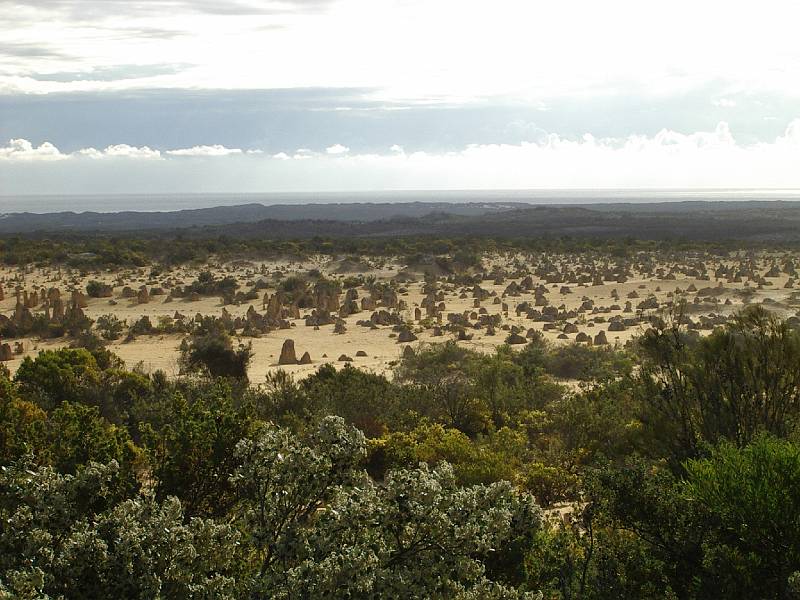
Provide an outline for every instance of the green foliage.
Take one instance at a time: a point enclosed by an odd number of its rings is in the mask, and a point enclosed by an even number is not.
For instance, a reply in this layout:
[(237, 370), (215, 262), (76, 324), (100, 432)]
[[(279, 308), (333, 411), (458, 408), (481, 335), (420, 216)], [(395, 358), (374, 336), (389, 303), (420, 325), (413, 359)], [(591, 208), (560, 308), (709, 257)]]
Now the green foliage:
[(111, 341), (116, 340), (120, 338), (125, 326), (123, 322), (113, 314), (106, 314), (98, 317), (96, 321), (95, 326), (104, 340)]
[(107, 465), (93, 464), (81, 469), (74, 475), (62, 475), (46, 467), (35, 469), (31, 464), (13, 463), (0, 471), (0, 517), (4, 526), (0, 529), (0, 596), (14, 598), (62, 597), (79, 599), (102, 598), (237, 598), (235, 576), (237, 532), (229, 526), (199, 519), (186, 523), (179, 503), (175, 498), (159, 504), (148, 498), (123, 499), (115, 496), (118, 468), (114, 462)]
[[(260, 565), (257, 587), (260, 597), (458, 597), (487, 585), (481, 560), (502, 548), (504, 541), (527, 535), (538, 527), (538, 512), (528, 498), (515, 494), (510, 486), (501, 484), (488, 487), (459, 488), (449, 468), (392, 472), (379, 487), (359, 473), (357, 466), (364, 454), (364, 437), (338, 419), (325, 419), (307, 447), (284, 430), (269, 430), (255, 440), (240, 444), (243, 465), (233, 477), (245, 497), (245, 528), (259, 552)], [(516, 597), (510, 590), (505, 597)]]
[(800, 512), (800, 447), (792, 443), (764, 436), (758, 438), (742, 449), (725, 442), (714, 448), (708, 458), (691, 461), (687, 464), (687, 480), (685, 492), (688, 501), (701, 507), (713, 528), (704, 544), (704, 566), (720, 596), (789, 597), (791, 593), (790, 578), (800, 564), (800, 528), (796, 519)]
[(399, 468), (412, 468), (423, 462), (433, 466), (446, 462), (452, 465), (455, 476), (460, 484), (469, 485), (513, 479), (526, 450), (526, 441), (522, 435), (506, 429), (501, 430), (479, 444), (475, 444), (462, 432), (456, 429), (446, 429), (440, 424), (423, 424), (409, 432), (396, 432), (369, 443), (369, 454), (368, 469), (375, 478), (383, 479), (388, 471)]
[(3, 366), (0, 370), (0, 465), (4, 465), (19, 459), (26, 454), (41, 447), (44, 443), (45, 425), (47, 414), (40, 408), (34, 404), (19, 397), (16, 384), (9, 379), (7, 372)]
[(111, 287), (108, 285), (98, 281), (94, 280), (90, 280), (86, 285), (86, 289), (87, 295), (94, 298), (98, 298), (111, 295)]
[(16, 373), (15, 380), (19, 386), (21, 395), (32, 400), (45, 409), (54, 408), (63, 401), (80, 402), (82, 398), (82, 392), (86, 387), (98, 385), (100, 378), (100, 371), (93, 355), (86, 349), (41, 350), (36, 358), (25, 357)]
[(655, 438), (678, 460), (698, 456), (702, 444), (729, 440), (743, 447), (762, 431), (784, 437), (796, 427), (800, 413), (800, 332), (756, 305), (741, 313), (728, 325), (699, 340), (690, 340), (677, 325), (659, 327), (646, 331), (639, 344), (644, 361), (639, 376), (642, 401), (646, 409), (644, 420)]
[(338, 371), (331, 365), (327, 364), (320, 367), (316, 373), (303, 380), (300, 385), (300, 392), (305, 396), (307, 404), (320, 418), (329, 415), (338, 415), (370, 437), (380, 436), (395, 422), (400, 409), (397, 389), (385, 377), (365, 372), (348, 365)]
[[(299, 383), (283, 371), (270, 374), (262, 385), (249, 386), (245, 379), (249, 348), (233, 349), (230, 319), (204, 318), (195, 323), (182, 351), (184, 368), (205, 376), (176, 378), (130, 370), (95, 336), (81, 334), (74, 343), (85, 347), (42, 352), (23, 361), (13, 379), (0, 367), (0, 598), (355, 598), (521, 598), (571, 599), (752, 597), (789, 599), (800, 589), (800, 494), (797, 412), (800, 341), (798, 332), (756, 307), (705, 338), (690, 337), (679, 327), (662, 324), (625, 351), (549, 345), (537, 337), (522, 349), (503, 346), (486, 355), (450, 343), (421, 346), (398, 362), (393, 379), (352, 368), (325, 365)], [(280, 292), (306, 297), (313, 290), (300, 278)], [(559, 386), (553, 376), (582, 379), (578, 387)], [(330, 282), (317, 277), (317, 293), (337, 292)], [(545, 523), (534, 499), (552, 515)]]
[(416, 387), (422, 392), (419, 412), (434, 419), (444, 421), (447, 425), (473, 435), (487, 428), (489, 415), (485, 407), (476, 400), (476, 382), (473, 376), (480, 363), (480, 355), (453, 342), (447, 342), (443, 344), (432, 345), (422, 348), (413, 355), (405, 356), (394, 372), (397, 382)]
[(575, 379), (583, 381), (599, 381), (616, 378), (630, 374), (633, 365), (632, 361), (621, 352), (612, 348), (602, 347), (594, 347), (576, 343), (570, 343), (557, 346), (551, 349), (544, 361), (544, 367), (547, 372), (557, 377), (565, 379)]
[(217, 295), (225, 297), (233, 295), (236, 291), (238, 284), (235, 278), (228, 276), (218, 280), (211, 271), (203, 271), (198, 276), (196, 281), (185, 287), (183, 291), (184, 295), (188, 295), (192, 293), (196, 293), (202, 296), (213, 296)]
[(250, 425), (234, 406), (230, 387), (223, 382), (209, 384), (201, 384), (185, 393), (175, 391), (167, 395), (158, 408), (157, 418), (143, 426), (143, 436), (152, 472), (156, 499), (164, 499), (172, 495), (180, 498), (187, 516), (223, 516), (235, 501), (229, 479), (237, 464), (235, 453), (236, 444), (248, 435)]
[(226, 377), (247, 380), (247, 368), (252, 358), (252, 344), (239, 344), (238, 348), (234, 349), (232, 340), (226, 331), (218, 330), (193, 335), (187, 344), (182, 345), (180, 362), (184, 372), (201, 372), (206, 373), (212, 377)]
[[(107, 463), (114, 461), (121, 465), (132, 466), (136, 459), (137, 451), (133, 445), (126, 430), (111, 424), (101, 417), (97, 408), (69, 402), (63, 402), (49, 414), (46, 429), (46, 446), (43, 450), (50, 464), (61, 473), (74, 474), (79, 466), (92, 462)], [(134, 474), (129, 473), (132, 480)]]

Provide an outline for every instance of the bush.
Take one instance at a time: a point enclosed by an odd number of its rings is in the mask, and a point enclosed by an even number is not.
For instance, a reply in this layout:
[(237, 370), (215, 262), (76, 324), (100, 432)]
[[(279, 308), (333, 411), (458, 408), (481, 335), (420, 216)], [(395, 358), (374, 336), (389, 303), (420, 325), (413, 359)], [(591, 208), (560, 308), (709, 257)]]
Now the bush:
[(125, 326), (123, 322), (113, 314), (106, 314), (98, 317), (95, 326), (104, 340), (111, 341), (116, 340), (120, 338)]
[(232, 339), (227, 333), (220, 331), (211, 332), (192, 336), (189, 341), (181, 346), (181, 366), (185, 372), (203, 372), (213, 377), (229, 377), (243, 380), (247, 380), (247, 369), (252, 357), (252, 344), (239, 344), (238, 348), (234, 349)]
[(94, 298), (110, 297), (113, 293), (113, 290), (111, 286), (95, 280), (90, 280), (86, 287), (87, 295)]

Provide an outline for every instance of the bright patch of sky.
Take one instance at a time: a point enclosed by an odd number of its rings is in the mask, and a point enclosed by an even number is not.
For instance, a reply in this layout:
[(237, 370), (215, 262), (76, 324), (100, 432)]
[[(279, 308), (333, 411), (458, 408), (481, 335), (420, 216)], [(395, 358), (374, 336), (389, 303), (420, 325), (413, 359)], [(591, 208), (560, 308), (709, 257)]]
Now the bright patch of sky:
[[(213, 170), (230, 191), (284, 189), (350, 189), (506, 187), (669, 186), (799, 185), (797, 132), (800, 115), (800, 5), (791, 0), (642, 2), (638, 0), (536, 2), (529, 0), (143, 0), (0, 0), (0, 182), (4, 193), (44, 193), (44, 189), (138, 191), (125, 186), (159, 185), (162, 190), (186, 190)], [(151, 161), (155, 184), (140, 182), (133, 174), (136, 161)], [(255, 164), (264, 169), (242, 178), (241, 170)], [(122, 169), (117, 182), (102, 169)], [(754, 161), (749, 168), (736, 166), (745, 156)]]

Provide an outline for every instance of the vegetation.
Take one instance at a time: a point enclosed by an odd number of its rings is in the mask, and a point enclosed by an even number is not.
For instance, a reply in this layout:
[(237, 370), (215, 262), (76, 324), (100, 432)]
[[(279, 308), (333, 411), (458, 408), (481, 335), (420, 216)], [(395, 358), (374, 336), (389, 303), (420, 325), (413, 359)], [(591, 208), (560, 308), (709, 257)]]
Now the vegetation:
[[(562, 236), (557, 237), (433, 235), (315, 237), (287, 239), (258, 235), (252, 237), (215, 235), (213, 229), (193, 237), (182, 232), (117, 235), (98, 234), (53, 234), (46, 236), (11, 236), (0, 239), (0, 261), (6, 265), (62, 265), (84, 269), (102, 269), (126, 267), (142, 267), (156, 263), (166, 265), (190, 263), (204, 264), (212, 254), (220, 260), (260, 257), (325, 255), (431, 257), (433, 262), (445, 260), (440, 266), (446, 271), (466, 268), (475, 264), (476, 258), (487, 251), (516, 251), (540, 253), (578, 254), (583, 257), (598, 256), (626, 257), (640, 251), (670, 253), (683, 250), (700, 250), (713, 254), (728, 250), (739, 250), (747, 246), (746, 242), (666, 240), (640, 240), (624, 237), (602, 239)], [(188, 291), (218, 295), (227, 290), (225, 280), (215, 280), (211, 273), (185, 287)], [(779, 243), (769, 247), (782, 247)]]
[[(800, 397), (800, 332), (756, 306), (702, 338), (688, 335), (680, 317), (660, 323), (625, 350), (550, 346), (535, 338), (518, 351), (502, 345), (492, 355), (473, 352), (453, 343), (421, 346), (398, 362), (392, 377), (325, 365), (301, 382), (280, 371), (261, 382), (247, 382), (248, 346), (237, 347), (222, 319), (207, 319), (195, 325), (183, 350), (184, 375), (177, 378), (128, 370), (102, 345), (44, 351), (24, 360), (14, 376), (0, 368), (0, 598), (546, 598), (792, 598), (800, 594)], [(306, 282), (286, 281), (284, 293), (305, 293)], [(117, 325), (101, 316), (97, 323), (103, 337)], [(582, 379), (580, 386), (563, 386), (562, 377)]]

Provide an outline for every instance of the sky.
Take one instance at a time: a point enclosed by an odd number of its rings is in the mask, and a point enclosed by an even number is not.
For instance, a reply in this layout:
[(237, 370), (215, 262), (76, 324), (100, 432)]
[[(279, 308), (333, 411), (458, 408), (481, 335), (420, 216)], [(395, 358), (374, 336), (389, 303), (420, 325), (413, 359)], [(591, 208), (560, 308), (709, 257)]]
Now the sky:
[(800, 188), (800, 5), (795, 1), (681, 1), (375, 0), (0, 0), (0, 195), (204, 192), (263, 192), (432, 189), (713, 188)]

